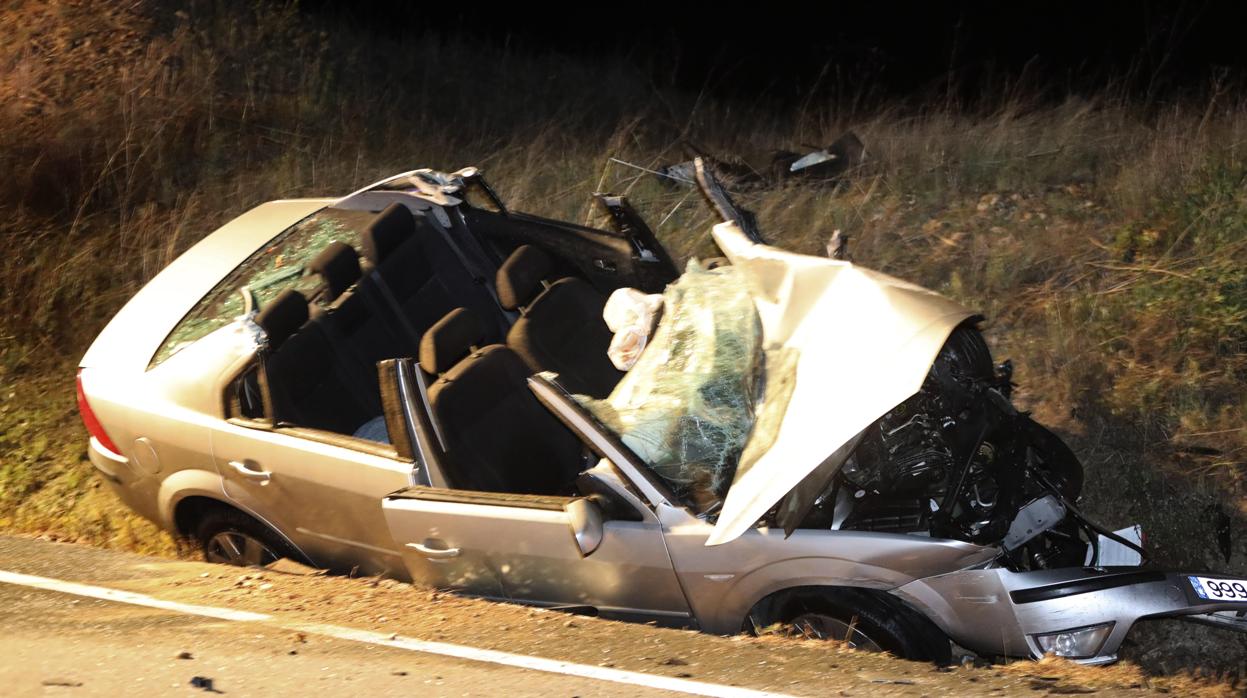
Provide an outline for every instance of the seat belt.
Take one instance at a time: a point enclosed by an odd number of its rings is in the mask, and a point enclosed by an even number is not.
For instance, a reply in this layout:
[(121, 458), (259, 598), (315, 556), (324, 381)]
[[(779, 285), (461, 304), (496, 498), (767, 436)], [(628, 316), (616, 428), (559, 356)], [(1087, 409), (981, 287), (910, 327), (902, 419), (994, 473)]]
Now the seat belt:
[[(421, 341), (421, 335), (414, 327), (403, 312), (395, 296), (378, 272), (373, 268), (366, 274), (366, 278), (371, 282), (370, 286), (366, 285), (356, 286), (361, 289), (369, 286), (363, 295), (371, 311), (380, 316), (388, 316), (396, 319), (400, 330), (417, 352)], [(381, 303), (374, 295), (374, 286), (376, 295), (381, 296)]]
[(478, 284), (488, 286), (485, 278), (478, 265), (473, 263), (462, 249), (456, 242), (448, 229), (441, 224), (436, 218), (426, 216), (425, 220), (443, 239), (467, 271)]
[[(472, 263), (451, 234), (451, 231), (434, 218), (425, 218), (443, 239), (465, 268), (472, 277), (473, 281), (484, 288), (490, 296), (496, 306), (510, 321), (514, 320), (511, 313), (503, 309), (494, 285), (479, 266)], [(456, 211), (460, 227), (468, 231), (468, 236), (475, 244), (479, 253), (485, 255), (484, 251), (475, 238), (475, 234), (468, 229), (460, 213)], [(507, 327), (503, 327), (503, 334), (505, 337)]]

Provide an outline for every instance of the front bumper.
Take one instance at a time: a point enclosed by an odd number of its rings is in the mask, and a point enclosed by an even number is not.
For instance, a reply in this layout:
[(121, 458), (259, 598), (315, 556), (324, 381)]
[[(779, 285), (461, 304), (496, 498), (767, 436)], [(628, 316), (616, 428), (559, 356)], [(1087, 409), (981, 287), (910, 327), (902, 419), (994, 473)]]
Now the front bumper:
[[(1135, 623), (1148, 618), (1180, 618), (1247, 632), (1247, 602), (1208, 601), (1196, 595), (1185, 573), (1119, 567), (1115, 568), (1074, 568), (1017, 573), (1002, 569), (968, 570), (920, 579), (893, 590), (894, 594), (921, 610), (960, 645), (987, 656), (1043, 656), (1035, 636), (1112, 623), (1112, 629), (1097, 652), (1075, 660), (1093, 665), (1115, 661), (1121, 644)], [(1208, 578), (1222, 575), (1199, 573)]]

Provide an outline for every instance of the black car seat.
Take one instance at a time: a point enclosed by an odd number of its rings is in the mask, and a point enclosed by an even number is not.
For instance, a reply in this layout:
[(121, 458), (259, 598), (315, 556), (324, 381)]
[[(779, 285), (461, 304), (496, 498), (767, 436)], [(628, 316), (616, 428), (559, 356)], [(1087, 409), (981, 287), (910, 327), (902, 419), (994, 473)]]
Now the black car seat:
[(342, 357), (319, 319), (310, 317), (308, 302), (301, 293), (287, 288), (257, 314), (256, 321), (268, 337), (264, 366), (276, 420), (343, 434), (352, 434), (363, 423), (381, 413), (379, 395), (369, 396), (360, 384), (358, 368)]
[(419, 341), (407, 337), (393, 317), (393, 312), (384, 304), (372, 278), (362, 276), (358, 255), (352, 246), (335, 240), (307, 265), (308, 271), (319, 275), (323, 280), (320, 291), (324, 309), (322, 320), (327, 328), (357, 357), (369, 374), (368, 387), (376, 387), (376, 363), (386, 359), (417, 356)]
[(422, 370), (439, 377), (429, 388), (430, 405), (446, 440), (446, 466), (452, 485), (460, 489), (528, 494), (558, 495), (571, 492), (582, 465), (580, 440), (539, 403), (526, 384), (531, 370), (515, 352), (501, 344), (480, 347), (484, 330), (479, 320), (465, 308), (454, 309), (423, 335), (419, 359)]
[(403, 204), (395, 203), (384, 209), (362, 234), (360, 251), (368, 267), (367, 272), (375, 272), (392, 296), (406, 323), (416, 334), (420, 334), (456, 307), (468, 307), (484, 320), (485, 340), (500, 341), (504, 330), (501, 312), (489, 290), (476, 282), (439, 231), (423, 217), (418, 219)]
[(529, 244), (516, 249), (498, 269), (496, 283), (499, 301), (503, 308), (510, 311), (518, 310), (521, 315), (507, 334), (507, 344), (535, 371), (549, 370), (558, 373), (560, 383), (567, 391), (602, 398), (607, 396), (623, 375), (612, 363), (607, 354), (612, 335), (602, 316), (606, 298), (581, 278), (567, 277), (548, 282), (555, 269), (554, 261), (545, 253)]

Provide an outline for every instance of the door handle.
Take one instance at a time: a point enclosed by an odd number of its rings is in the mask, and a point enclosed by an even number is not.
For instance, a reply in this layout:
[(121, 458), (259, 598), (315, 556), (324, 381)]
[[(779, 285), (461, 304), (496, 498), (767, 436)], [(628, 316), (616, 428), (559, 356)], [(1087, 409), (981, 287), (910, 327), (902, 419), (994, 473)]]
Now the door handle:
[(254, 467), (246, 462), (238, 461), (231, 461), (227, 464), (238, 473), (246, 478), (259, 481), (264, 485), (271, 480), (271, 472), (269, 471), (255, 469)]
[(449, 559), (457, 556), (461, 553), (459, 548), (436, 549), (417, 543), (408, 543), (406, 546), (415, 550), (430, 559), (435, 560)]

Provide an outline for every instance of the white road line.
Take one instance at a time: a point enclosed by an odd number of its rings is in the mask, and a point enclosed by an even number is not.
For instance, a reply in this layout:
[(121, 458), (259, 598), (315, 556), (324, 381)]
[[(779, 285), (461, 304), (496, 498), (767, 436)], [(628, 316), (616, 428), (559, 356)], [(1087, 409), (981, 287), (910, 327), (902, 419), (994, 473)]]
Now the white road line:
[(138, 593), (0, 570), (0, 583), (22, 586), (224, 620), (261, 623), (289, 630), (350, 641), (390, 647), (430, 654), (583, 678), (652, 688), (693, 695), (729, 698), (760, 698), (766, 696), (785, 698), (784, 694), (589, 665), (440, 642), (425, 641), (333, 625), (283, 620), (267, 614), (168, 601)]
[(261, 622), (274, 620), (270, 615), (224, 608), (184, 604), (160, 599), (137, 593), (0, 570), (0, 583), (5, 583), (37, 588), (64, 593), (196, 615), (234, 621), (252, 621)]

